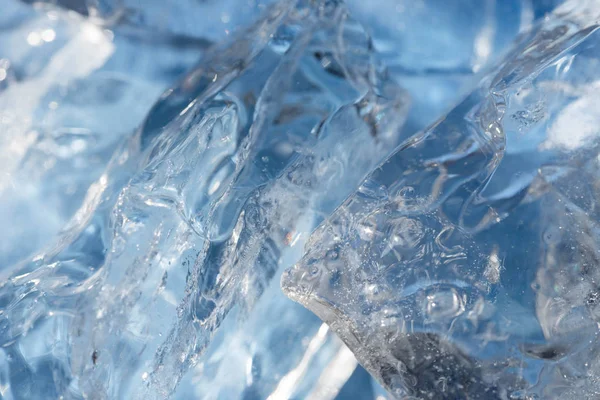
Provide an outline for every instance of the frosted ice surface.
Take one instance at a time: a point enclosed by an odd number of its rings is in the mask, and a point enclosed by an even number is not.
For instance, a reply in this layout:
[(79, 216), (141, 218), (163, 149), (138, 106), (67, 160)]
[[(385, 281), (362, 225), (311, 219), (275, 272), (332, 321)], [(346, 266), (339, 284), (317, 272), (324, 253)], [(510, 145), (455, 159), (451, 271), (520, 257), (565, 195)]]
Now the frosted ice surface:
[(599, 120), (597, 107), (599, 70), (598, 2), (594, 1), (568, 1), (534, 27), (470, 96), (429, 129), (408, 139), (362, 183), (361, 187), (310, 236), (303, 259), (281, 277), (285, 294), (309, 308), (334, 330), (382, 385), (399, 398), (559, 399), (597, 398), (600, 392), (598, 325), (598, 193), (597, 189)]

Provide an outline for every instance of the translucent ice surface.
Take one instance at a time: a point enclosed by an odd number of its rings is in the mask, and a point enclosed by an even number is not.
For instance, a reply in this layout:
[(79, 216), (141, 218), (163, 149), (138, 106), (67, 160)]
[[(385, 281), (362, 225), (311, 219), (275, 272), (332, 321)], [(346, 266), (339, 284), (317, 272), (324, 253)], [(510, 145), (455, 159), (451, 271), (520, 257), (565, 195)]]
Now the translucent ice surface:
[[(262, 398), (279, 399), (300, 398), (325, 399), (372, 399), (384, 396), (377, 386), (362, 382), (361, 369), (352, 358), (348, 358), (347, 348), (340, 347), (338, 340), (332, 340), (330, 329), (324, 335), (321, 322), (284, 299), (276, 288), (271, 287), (258, 301), (255, 309), (250, 311), (249, 316), (237, 322), (227, 322), (198, 364), (183, 382), (177, 393), (179, 399), (189, 398), (191, 393), (200, 398)], [(444, 90), (453, 84), (455, 76), (441, 71), (438, 75), (426, 71), (417, 78), (428, 84), (407, 86), (411, 96), (411, 108), (402, 135), (412, 133), (435, 115), (436, 110), (445, 109), (460, 98), (460, 91), (448, 90), (446, 97), (441, 100), (428, 96), (428, 92)], [(281, 254), (279, 263), (284, 267), (293, 264), (300, 255), (300, 250), (315, 223), (295, 227), (298, 239), (291, 248), (285, 249)], [(466, 89), (474, 87), (475, 72), (461, 71), (462, 84)], [(499, 26), (518, 26), (519, 13), (515, 12), (510, 18), (502, 20)], [(394, 76), (403, 86), (409, 82), (409, 77), (399, 74)], [(325, 212), (315, 216), (314, 223), (321, 220), (333, 210), (328, 207)], [(429, 104), (430, 110), (415, 106), (415, 102)], [(432, 29), (425, 25), (414, 25), (415, 29)], [(512, 32), (509, 27), (502, 31), (507, 38)], [(521, 10), (521, 4), (514, 2), (515, 11)], [(441, 35), (447, 27), (435, 27)], [(476, 34), (467, 40), (475, 40)], [(428, 2), (425, 7), (434, 5)], [(518, 33), (515, 28), (511, 34)], [(373, 44), (377, 50), (377, 41)], [(357, 12), (356, 17), (363, 15)]]
[(598, 144), (600, 115), (596, 106), (600, 36), (597, 31), (600, 7), (596, 1), (571, 1), (559, 7), (531, 30), (471, 95), (431, 127), (405, 141), (309, 239), (303, 260), (283, 275), (282, 286), (287, 295), (311, 309), (340, 336), (366, 368), (397, 398), (489, 399), (597, 398), (600, 392), (597, 302), (598, 294)]
[[(155, 40), (151, 42), (132, 31), (118, 28), (113, 31), (104, 29), (78, 16), (53, 9), (36, 10), (11, 0), (3, 2), (0, 17), (0, 149), (0, 219), (7, 228), (0, 231), (0, 263), (2, 267), (13, 264), (48, 243), (80, 205), (91, 183), (98, 179), (123, 136), (130, 133), (143, 119), (149, 108), (170, 83), (197, 61), (206, 43), (175, 43)], [(151, 50), (160, 59), (151, 61)]]
[[(285, 1), (275, 4), (260, 20), (203, 52), (201, 61), (174, 87), (166, 91), (148, 112), (139, 129), (123, 124), (125, 140), (118, 141), (106, 169), (97, 177), (86, 175), (92, 182), (82, 203), (55, 243), (2, 270), (2, 349), (10, 360), (9, 391), (18, 398), (68, 395), (101, 398), (165, 398), (172, 394), (183, 375), (196, 364), (224, 319), (234, 309), (240, 317), (250, 311), (274, 276), (284, 249), (294, 245), (313, 218), (335, 208), (392, 149), (408, 112), (409, 100), (405, 92), (388, 77), (375, 58), (369, 38), (340, 3), (300, 3)], [(2, 92), (8, 97), (20, 87), (16, 84)], [(106, 119), (122, 118), (115, 112), (107, 114)], [(89, 51), (98, 54), (100, 46)], [(105, 42), (112, 49), (112, 39)]]
[(104, 26), (110, 27), (120, 25), (141, 29), (148, 33), (159, 34), (175, 37), (179, 39), (195, 39), (218, 40), (223, 39), (237, 28), (251, 23), (277, 0), (20, 0), (26, 3), (37, 5), (42, 4), (54, 5), (66, 9), (74, 11)]
[[(1, 0), (0, 8), (0, 395), (2, 399), (257, 399), (378, 400), (408, 395), (429, 398), (515, 398), (588, 395), (592, 390), (584, 375), (595, 368), (591, 344), (596, 297), (593, 278), (577, 280), (583, 271), (593, 277), (596, 104), (595, 2), (570, 2), (547, 17), (559, 0), (373, 0)], [(295, 271), (283, 276), (284, 291), (310, 309), (289, 300), (279, 286), (285, 270), (296, 263)]]

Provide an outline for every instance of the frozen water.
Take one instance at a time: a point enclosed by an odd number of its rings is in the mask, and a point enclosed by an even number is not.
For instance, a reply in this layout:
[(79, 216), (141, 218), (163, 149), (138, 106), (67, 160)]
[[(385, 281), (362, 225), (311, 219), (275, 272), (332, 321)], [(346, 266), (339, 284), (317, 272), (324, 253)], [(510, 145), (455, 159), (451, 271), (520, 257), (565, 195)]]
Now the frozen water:
[[(387, 76), (374, 57), (368, 36), (348, 15), (342, 3), (312, 4), (283, 1), (269, 9), (264, 18), (204, 52), (201, 62), (174, 87), (165, 92), (149, 112), (138, 130), (124, 124), (118, 127), (133, 132), (124, 142), (118, 143), (105, 171), (90, 185), (82, 204), (63, 230), (56, 243), (2, 270), (5, 279), (0, 291), (3, 305), (1, 338), (9, 365), (9, 391), (16, 398), (68, 395), (101, 398), (164, 398), (170, 395), (188, 369), (196, 364), (224, 319), (233, 308), (241, 317), (252, 309), (278, 268), (281, 253), (300, 239), (296, 227), (305, 232), (312, 219), (335, 208), (396, 143), (398, 131), (407, 116), (408, 96)], [(20, 83), (3, 91), (8, 99)], [(114, 109), (107, 118), (120, 118)], [(113, 49), (112, 40), (106, 40), (107, 48)]]
[[(47, 243), (63, 226), (79, 206), (90, 184), (98, 179), (122, 137), (132, 131), (142, 120), (155, 99), (179, 73), (194, 64), (203, 48), (195, 44), (174, 46), (168, 43), (155, 41), (151, 43), (119, 28), (116, 38), (113, 31), (105, 30), (77, 16), (50, 10), (36, 10), (12, 1), (3, 2), (2, 17), (6, 32), (0, 36), (0, 145), (2, 151), (0, 166), (0, 218), (7, 228), (0, 232), (0, 266), (11, 265)], [(149, 62), (151, 50), (161, 55), (160, 60)], [(136, 76), (129, 76), (131, 70), (136, 70)]]
[[(339, 395), (343, 398), (343, 391), (339, 383), (335, 384), (336, 380), (359, 379), (360, 373), (349, 377), (355, 365), (343, 357), (345, 349), (340, 349), (338, 342), (329, 339), (321, 341), (319, 334), (321, 323), (302, 312), (281, 297), (278, 290), (272, 288), (258, 301), (256, 309), (252, 310), (248, 318), (222, 328), (220, 335), (225, 336), (214, 341), (193, 372), (187, 378), (178, 392), (179, 398), (188, 398), (192, 391), (198, 398), (266, 398), (277, 399), (300, 398), (332, 399)], [(436, 110), (443, 110), (459, 99), (460, 91), (450, 89), (456, 80), (454, 74), (445, 75), (441, 69), (439, 76), (428, 72), (418, 78), (428, 83), (408, 86), (411, 96), (411, 109), (402, 135), (413, 133), (436, 114)], [(303, 246), (314, 223), (295, 228), (299, 238), (293, 249), (281, 255), (280, 262), (283, 266), (292, 265), (299, 256), (298, 247)], [(464, 87), (474, 86), (474, 73), (461, 71)], [(513, 22), (521, 20), (519, 14), (514, 13), (511, 18), (502, 20), (499, 26), (519, 26)], [(402, 85), (413, 80), (414, 76), (397, 73), (396, 78)], [(444, 98), (431, 98), (428, 92), (447, 91)], [(339, 354), (339, 357), (318, 359), (325, 351), (329, 354)], [(311, 343), (318, 343), (319, 353), (312, 352)], [(414, 29), (432, 29), (425, 25), (414, 25)], [(508, 36), (511, 29), (498, 29)], [(349, 399), (362, 398), (357, 392)], [(430, 106), (415, 107), (415, 102)], [(466, 56), (465, 64), (469, 65), (470, 56)], [(317, 214), (315, 223), (323, 218)], [(446, 27), (439, 27), (440, 35)], [(474, 40), (479, 36), (475, 35), (468, 40)], [(380, 391), (374, 398), (383, 395)], [(363, 395), (369, 400), (371, 395)], [(340, 360), (337, 365), (333, 360)], [(327, 385), (318, 382), (332, 383)]]
[[(314, 399), (379, 399), (386, 396), (334, 333), (347, 324), (327, 324), (285, 297), (279, 286), (282, 271), (299, 260), (311, 231), (352, 194), (369, 173), (398, 146), (418, 139), (428, 147), (409, 146), (401, 168), (413, 168), (415, 175), (406, 177), (425, 185), (440, 181), (439, 197), (425, 216), (416, 195), (425, 188), (404, 189), (405, 203), (416, 215), (384, 221), (398, 241), (380, 248), (383, 258), (408, 257), (430, 238), (419, 229), (439, 230), (451, 253), (454, 239), (474, 261), (487, 256), (483, 276), (504, 290), (501, 304), (527, 309), (516, 287), (506, 283), (507, 246), (496, 238), (523, 229), (519, 223), (506, 227), (514, 211), (546, 202), (544, 181), (566, 194), (580, 190), (595, 173), (587, 157), (577, 184), (561, 163), (560, 154), (577, 154), (594, 139), (595, 129), (593, 68), (587, 66), (595, 51), (564, 53), (573, 43), (547, 38), (538, 58), (519, 58), (519, 50), (498, 64), (510, 42), (553, 7), (554, 1), (461, 1), (449, 5), (435, 0), (358, 2), (299, 0), (262, 1), (6, 0), (0, 7), (0, 214), (4, 229), (0, 236), (0, 396), (9, 399), (49, 398)], [(458, 339), (434, 336), (443, 329), (434, 325), (428, 335), (397, 342), (400, 353), (411, 346), (423, 352), (449, 348), (439, 365), (465, 364), (463, 376), (478, 377), (480, 368), (470, 368), (471, 357), (500, 353), (510, 340), (493, 349), (450, 354)], [(547, 294), (533, 301), (549, 307), (540, 319), (547, 321), (527, 351), (542, 355), (547, 344), (541, 335), (552, 334), (566, 303)], [(468, 132), (414, 134), (455, 106), (487, 74), (486, 84), (446, 117), (441, 126), (471, 124)], [(508, 133), (479, 148), (469, 132), (503, 114), (502, 129), (515, 131), (516, 145)], [(442, 321), (453, 317), (445, 308), (471, 287), (449, 285), (427, 308)], [(571, 217), (566, 215), (546, 232), (543, 240), (556, 241), (553, 254), (562, 254), (562, 230)], [(573, 31), (593, 20), (593, 13), (568, 13)], [(592, 188), (571, 201), (583, 209), (594, 207)], [(560, 214), (552, 204), (531, 214), (542, 221)], [(361, 196), (380, 196), (372, 177), (361, 188)], [(359, 360), (373, 372), (360, 347), (350, 343)], [(558, 159), (542, 180), (535, 174), (550, 161)], [(459, 199), (470, 190), (479, 193), (461, 207)], [(578, 121), (577, 136), (565, 135), (573, 119)], [(458, 311), (469, 310), (471, 300), (459, 300)], [(441, 163), (422, 168), (424, 155)], [(519, 86), (519, 102), (505, 102)], [(452, 155), (458, 142), (466, 160)], [(553, 73), (558, 58), (573, 54)], [(514, 200), (526, 187), (536, 193)], [(504, 65), (505, 70), (488, 75), (493, 65)], [(536, 40), (529, 34), (519, 49)], [(588, 312), (596, 313), (591, 292)], [(353, 218), (363, 220), (359, 205)], [(444, 167), (444, 178), (432, 177)], [(377, 209), (381, 199), (368, 201)], [(515, 83), (515, 75), (529, 78)], [(581, 12), (584, 3), (572, 3)]]
[(111, 27), (115, 25), (141, 29), (147, 34), (151, 32), (188, 40), (192, 38), (212, 41), (223, 39), (237, 28), (251, 23), (263, 12), (277, 1), (274, 0), (128, 0), (21, 0), (26, 3), (39, 4), (50, 4), (75, 11), (105, 26)]
[(304, 258), (281, 278), (285, 294), (312, 310), (342, 338), (361, 362), (397, 398), (565, 399), (596, 398), (599, 394), (597, 295), (598, 231), (597, 192), (599, 116), (596, 104), (599, 63), (598, 3), (594, 1), (570, 1), (561, 6), (532, 29), (470, 96), (432, 127), (406, 140), (309, 239)]

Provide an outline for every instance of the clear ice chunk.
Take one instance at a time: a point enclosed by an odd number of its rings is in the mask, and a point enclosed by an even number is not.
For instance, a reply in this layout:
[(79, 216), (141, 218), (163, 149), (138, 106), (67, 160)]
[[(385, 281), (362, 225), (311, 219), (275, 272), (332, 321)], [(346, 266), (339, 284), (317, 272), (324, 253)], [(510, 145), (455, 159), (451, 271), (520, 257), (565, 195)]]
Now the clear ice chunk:
[[(333, 332), (311, 312), (285, 298), (278, 285), (283, 268), (298, 262), (310, 232), (348, 197), (371, 170), (390, 154), (393, 148), (450, 109), (502, 55), (506, 44), (556, 1), (464, 1), (448, 4), (436, 0), (371, 2), (339, 1), (72, 0), (22, 1), (3, 1), (0, 14), (0, 112), (1, 172), (11, 180), (0, 192), (0, 220), (9, 228), (0, 233), (0, 383), (2, 398), (93, 398), (352, 399), (379, 399), (385, 396)], [(502, 282), (516, 300), (521, 286), (510, 287), (502, 266), (510, 256), (503, 246), (489, 251), (479, 239), (511, 219), (514, 208), (537, 203), (537, 194), (515, 201), (514, 193), (541, 184), (535, 173), (548, 159), (532, 157), (540, 121), (547, 121), (547, 104), (537, 89), (501, 122), (529, 138), (508, 146), (501, 163), (462, 218), (451, 206), (443, 211), (461, 233), (458, 240), (492, 254), (486, 280)], [(593, 86), (585, 82), (572, 93), (586, 86), (590, 94), (565, 112), (544, 147), (586, 146), (593, 134)], [(548, 282), (539, 301), (545, 323), (541, 333), (553, 336), (565, 306), (552, 298)], [(558, 167), (544, 170), (559, 192), (572, 193), (583, 186)], [(561, 229), (571, 220), (565, 215), (543, 237), (564, 245)], [(497, 210), (500, 223), (471, 224), (484, 213), (479, 205)], [(561, 134), (574, 118), (584, 126), (574, 142)], [(416, 339), (415, 348), (427, 351), (443, 342), (435, 337)], [(452, 294), (438, 297), (429, 308), (446, 319), (439, 305), (454, 301)], [(414, 224), (402, 241), (421, 240)], [(593, 192), (585, 191), (586, 200), (569, 198), (591, 208)], [(542, 355), (546, 348), (536, 342), (527, 352)], [(594, 179), (593, 165), (586, 165), (583, 181)], [(555, 285), (569, 276), (546, 274)], [(485, 92), (469, 100), (477, 108)], [(172, 82), (192, 67), (192, 71), (172, 87)], [(401, 253), (386, 246), (386, 258)], [(149, 111), (158, 94), (170, 88)], [(440, 365), (453, 364), (450, 354)], [(546, 211), (532, 214), (545, 220)], [(378, 192), (367, 184), (360, 190)], [(48, 247), (59, 228), (60, 237)], [(476, 159), (474, 169), (486, 163)], [(561, 249), (555, 246), (549, 260)]]
[(171, 395), (186, 372), (197, 363), (225, 318), (232, 311), (242, 318), (252, 310), (278, 269), (281, 255), (299, 240), (298, 231), (306, 232), (344, 200), (375, 165), (385, 158), (398, 142), (398, 133), (405, 120), (409, 102), (406, 93), (390, 79), (375, 58), (369, 38), (359, 24), (352, 20), (341, 2), (311, 2), (282, 1), (270, 8), (261, 20), (205, 51), (199, 64), (174, 87), (166, 91), (148, 113), (140, 128), (118, 143), (105, 171), (89, 187), (82, 204), (55, 243), (25, 261), (4, 267), (1, 289), (0, 340), (10, 366), (9, 392), (16, 398), (32, 397), (165, 398)]
[(397, 398), (558, 399), (596, 398), (599, 392), (598, 291), (598, 152), (600, 117), (597, 109), (600, 35), (598, 31), (599, 5), (597, 1), (568, 1), (534, 26), (471, 95), (430, 128), (406, 140), (362, 184), (310, 237), (302, 260), (282, 276), (283, 292), (315, 313), (337, 333), (371, 374)]
[[(294, 398), (333, 399), (338, 397), (354, 399), (363, 398), (361, 393), (374, 391), (378, 385), (374, 382), (361, 392), (354, 392), (354, 397), (343, 397), (346, 386), (341, 387), (339, 380), (346, 380), (350, 388), (354, 379), (361, 379), (361, 367), (356, 366), (356, 361), (348, 357), (347, 349), (331, 338), (332, 332), (328, 331), (326, 340), (319, 336), (321, 321), (301, 311), (298, 306), (288, 301), (274, 287), (270, 287), (245, 318), (236, 318), (225, 322), (195, 368), (184, 378), (176, 393), (176, 398), (259, 398), (282, 399)], [(392, 74), (403, 87), (406, 83), (411, 96), (411, 108), (402, 135), (413, 133), (439, 112), (460, 100), (462, 92), (450, 89), (457, 76), (453, 70), (446, 74), (441, 69), (434, 72), (423, 72), (423, 75)], [(298, 248), (304, 245), (307, 236), (321, 217), (312, 222), (295, 228), (298, 239), (290, 249), (282, 249), (275, 279), (279, 277), (281, 269), (295, 263), (301, 255)], [(498, 17), (498, 31), (503, 35), (516, 34), (518, 23), (522, 18), (517, 12), (503, 18)], [(465, 70), (459, 76), (465, 89), (476, 85), (476, 73)], [(433, 26), (414, 24), (411, 29), (429, 30), (434, 29), (438, 36), (444, 36), (447, 26)], [(364, 399), (385, 398), (382, 389), (371, 397), (365, 394)], [(428, 94), (441, 91), (447, 94), (442, 100)], [(356, 12), (350, 14), (360, 19), (363, 14)], [(435, 6), (435, 2), (425, 2), (425, 7)], [(465, 54), (465, 63), (469, 65), (471, 57)], [(474, 36), (462, 39), (476, 41), (478, 36)], [(499, 44), (495, 51), (505, 51)], [(480, 21), (475, 19), (473, 23), (479, 27)], [(410, 84), (419, 79), (422, 84)], [(523, 6), (521, 12), (527, 12), (527, 7)], [(404, 51), (418, 51), (416, 47)], [(515, 10), (521, 6), (514, 2)], [(314, 346), (318, 346), (318, 352), (314, 352)], [(373, 46), (378, 50), (376, 39)], [(422, 105), (414, 107), (415, 101)], [(391, 48), (387, 56), (391, 59)], [(328, 208), (325, 216), (332, 211)], [(463, 20), (462, 24), (472, 22)]]
[[(99, 178), (122, 138), (128, 135), (140, 124), (153, 102), (178, 74), (194, 64), (203, 48), (195, 46), (178, 46), (156, 40), (150, 43), (122, 29), (108, 31), (79, 16), (53, 10), (36, 10), (13, 0), (7, 0), (2, 6), (0, 45), (0, 146), (0, 219), (7, 228), (0, 231), (0, 269), (16, 263), (49, 243), (81, 204), (90, 185)], [(148, 63), (151, 51), (161, 59)], [(135, 70), (135, 77), (129, 75)]]
[(346, 0), (350, 11), (366, 27), (373, 38), (374, 45), (391, 75), (410, 92), (412, 100), (412, 115), (408, 123), (409, 128), (419, 130), (425, 128), (456, 105), (457, 99), (469, 94), (490, 65), (494, 65), (504, 54), (518, 33), (525, 32), (535, 20), (551, 9), (551, 4), (542, 5), (540, 1), (506, 0), (502, 1), (490, 0), (477, 1), (461, 0), (450, 2), (439, 0), (374, 0), (368, 1)]

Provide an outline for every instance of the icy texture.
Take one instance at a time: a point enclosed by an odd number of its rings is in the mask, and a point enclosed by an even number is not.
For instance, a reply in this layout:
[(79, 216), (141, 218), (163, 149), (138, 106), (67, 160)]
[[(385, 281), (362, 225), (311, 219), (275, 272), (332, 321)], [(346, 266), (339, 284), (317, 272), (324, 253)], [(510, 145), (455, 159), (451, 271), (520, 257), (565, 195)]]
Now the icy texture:
[(302, 261), (283, 275), (282, 286), (287, 295), (313, 311), (339, 335), (362, 363), (397, 398), (476, 399), (596, 399), (600, 394), (600, 343), (598, 339), (598, 192), (600, 117), (598, 112), (600, 35), (597, 31), (600, 5), (597, 1), (568, 1), (532, 29), (470, 96), (430, 128), (406, 140), (310, 238)]
[(192, 38), (210, 40), (220, 40), (224, 38), (240, 26), (247, 25), (257, 19), (276, 0), (20, 0), (26, 3), (41, 4), (51, 4), (75, 11), (105, 26), (123, 25), (138, 28), (148, 32), (166, 34), (182, 39), (188, 39)]
[[(386, 395), (359, 365), (351, 352), (322, 321), (301, 306), (288, 300), (278, 287), (282, 271), (299, 260), (310, 232), (342, 203), (394, 148), (455, 105), (502, 55), (508, 43), (553, 5), (554, 1), (407, 1), (347, 1), (348, 7), (337, 1), (77, 0), (5, 1), (0, 6), (0, 214), (3, 227), (0, 238), (0, 393), (3, 399), (90, 398), (319, 399), (376, 399)], [(514, 121), (545, 116), (544, 107), (537, 105)]]
[[(384, 393), (371, 394), (371, 385), (361, 381), (360, 366), (353, 375), (356, 362), (348, 358), (347, 348), (340, 348), (339, 342), (330, 338), (332, 334), (329, 330), (325, 340), (320, 335), (321, 322), (301, 311), (281, 295), (280, 290), (270, 287), (247, 318), (237, 322), (227, 322), (191, 374), (187, 376), (177, 394), (178, 398), (185, 399), (190, 397), (192, 392), (197, 398), (261, 398), (280, 399), (301, 398), (325, 400), (330, 399), (374, 399)], [(455, 71), (440, 69), (434, 72), (426, 71), (419, 75), (398, 73), (396, 77), (403, 86), (408, 82), (418, 82), (408, 86), (411, 96), (411, 109), (403, 132), (412, 133), (436, 116), (436, 112), (446, 109), (460, 98), (461, 92), (454, 89), (456, 80)], [(308, 224), (296, 228), (298, 239), (294, 246), (281, 254), (279, 263), (284, 267), (291, 265), (300, 257), (299, 247), (303, 246), (313, 225)], [(509, 16), (498, 17), (498, 32), (506, 38), (516, 33), (521, 16), (516, 12)], [(433, 29), (438, 33), (429, 35), (443, 37), (449, 27), (415, 23), (407, 33)], [(472, 91), (475, 72), (460, 71), (460, 79), (465, 87)], [(480, 20), (466, 21), (461, 19), (459, 10), (445, 8), (448, 12), (453, 10), (457, 25), (471, 22), (480, 26)], [(465, 65), (469, 66), (472, 55), (465, 52), (463, 56)], [(528, 10), (522, 5), (513, 1), (513, 10)], [(479, 30), (474, 29), (475, 35), (462, 40), (477, 41)], [(416, 47), (404, 50), (405, 54), (417, 51)], [(425, 8), (435, 6), (435, 2), (426, 2)], [(362, 390), (352, 389), (355, 380)], [(430, 94), (444, 92), (442, 97)], [(414, 107), (415, 102), (421, 103), (422, 107)], [(357, 6), (353, 1), (348, 6)], [(358, 18), (364, 15), (356, 12)], [(392, 50), (388, 49), (389, 58)], [(377, 40), (374, 44), (377, 50)]]
[[(49, 242), (80, 205), (88, 188), (101, 174), (123, 136), (130, 133), (143, 119), (149, 107), (173, 79), (196, 62), (206, 45), (202, 43), (179, 43), (141, 38), (131, 30), (117, 29), (117, 36), (77, 16), (50, 10), (36, 10), (11, 0), (3, 2), (0, 17), (0, 115), (0, 146), (2, 153), (0, 164), (0, 219), (7, 228), (0, 231), (0, 266), (4, 267), (13, 264)], [(159, 56), (159, 60), (151, 59), (150, 51)]]
[(394, 147), (408, 108), (407, 96), (385, 73), (374, 58), (369, 37), (348, 15), (342, 3), (280, 1), (258, 22), (206, 51), (200, 63), (152, 107), (142, 125), (126, 142), (119, 144), (106, 169), (90, 187), (83, 202), (55, 244), (27, 260), (2, 269), (0, 340), (8, 378), (2, 385), (15, 398), (65, 397), (124, 398), (165, 398), (172, 394), (184, 373), (198, 361), (218, 327), (233, 308), (241, 318), (252, 309), (277, 270), (281, 253), (298, 240), (297, 228), (307, 232), (313, 220), (334, 209)]
[(374, 0), (368, 1), (348, 0), (349, 7), (360, 22), (367, 26), (373, 38), (374, 44), (391, 74), (413, 94), (414, 119), (418, 129), (424, 128), (455, 105), (457, 96), (465, 96), (472, 90), (478, 79), (476, 75), (484, 70), (488, 63), (499, 58), (517, 33), (527, 29), (532, 22), (539, 7), (528, 1), (507, 1), (485, 0), (475, 2), (460, 0), (449, 2), (442, 0), (395, 0)]

